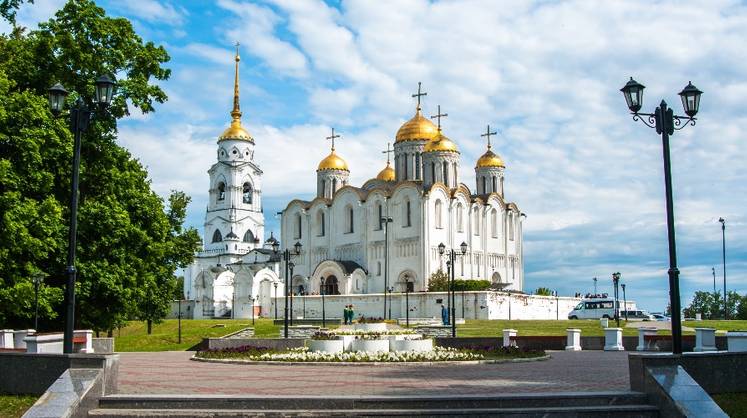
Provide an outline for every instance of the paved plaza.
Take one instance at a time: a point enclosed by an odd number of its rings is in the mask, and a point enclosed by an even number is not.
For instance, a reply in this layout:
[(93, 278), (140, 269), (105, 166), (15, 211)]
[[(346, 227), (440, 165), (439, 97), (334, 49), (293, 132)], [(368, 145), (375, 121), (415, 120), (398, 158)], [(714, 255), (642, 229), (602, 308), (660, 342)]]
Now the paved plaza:
[(450, 394), (499, 394), (503, 393), (629, 390), (627, 352), (584, 351), (580, 352), (550, 352), (552, 359), (536, 362), (468, 365), (448, 364), (426, 365), (261, 365), (223, 364), (189, 361), (194, 352), (121, 353), (119, 376), (119, 394), (221, 394), (268, 395), (390, 395), (412, 394), (425, 395)]

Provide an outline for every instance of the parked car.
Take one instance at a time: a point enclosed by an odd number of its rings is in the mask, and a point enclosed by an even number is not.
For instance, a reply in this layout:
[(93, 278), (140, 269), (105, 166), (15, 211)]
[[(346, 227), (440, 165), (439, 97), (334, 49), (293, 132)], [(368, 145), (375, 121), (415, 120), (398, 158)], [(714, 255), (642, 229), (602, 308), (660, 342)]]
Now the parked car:
[(614, 318), (614, 299), (610, 298), (593, 298), (591, 299), (586, 299), (579, 303), (568, 315), (568, 319), (587, 319)]
[(662, 313), (657, 313), (659, 312), (655, 313), (650, 314), (654, 317), (656, 321), (670, 321), (671, 319), (671, 318)]
[(620, 318), (626, 318), (630, 320), (656, 321), (657, 319), (651, 314), (646, 311), (642, 310), (632, 310), (624, 311), (624, 310), (620, 312)]

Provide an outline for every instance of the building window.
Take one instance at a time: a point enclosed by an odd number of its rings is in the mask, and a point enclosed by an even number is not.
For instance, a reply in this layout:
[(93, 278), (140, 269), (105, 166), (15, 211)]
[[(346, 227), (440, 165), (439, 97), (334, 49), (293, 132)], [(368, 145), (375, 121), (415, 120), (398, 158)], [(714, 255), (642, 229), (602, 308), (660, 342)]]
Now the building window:
[(319, 210), (317, 218), (319, 231), (318, 229), (318, 236), (324, 236), (325, 234), (325, 215), (323, 211), (324, 210)]
[(421, 169), (420, 171), (421, 165), (421, 157), (420, 153), (416, 153), (415, 156), (415, 165), (414, 169), (415, 173), (415, 179), (420, 181), (421, 177)]
[(494, 239), (498, 237), (498, 222), (497, 211), (498, 210), (494, 209), (491, 212), (491, 235)]
[(377, 211), (378, 217), (376, 221), (377, 226), (376, 230), (382, 230), (383, 207), (381, 203), (377, 203)]
[(294, 233), (295, 231), (294, 239), (298, 239), (302, 238), (302, 219), (300, 214), (296, 214), (295, 217)]
[(244, 235), (243, 238), (243, 242), (248, 243), (253, 243), (255, 242), (255, 238), (251, 230), (247, 230)]
[(406, 180), (410, 178), (408, 173), (409, 163), (408, 165), (409, 159), (408, 154), (405, 153), (404, 156), (404, 179)]
[(222, 201), (225, 200), (225, 190), (226, 188), (225, 183), (221, 182), (218, 185), (218, 194), (217, 199), (218, 201)]
[(457, 204), (456, 214), (457, 228), (457, 232), (463, 232), (463, 207), (461, 203)]
[(483, 194), (487, 194), (486, 183), (486, 177), (484, 176), (481, 177), (482, 183), (482, 192)]
[(492, 192), (497, 192), (497, 180), (495, 176), (493, 176), (492, 179)]
[(435, 162), (432, 162), (431, 165), (431, 183), (435, 183), (436, 181), (436, 176), (435, 178), (436, 173), (435, 166)]
[(473, 212), (473, 222), (474, 228), (473, 226), (474, 231), (474, 235), (479, 236), (480, 234), (480, 224), (479, 213), (479, 209), (476, 207)]
[(253, 191), (252, 187), (250, 183), (246, 182), (243, 186), (243, 203), (247, 204), (251, 204), (252, 202), (252, 197)]
[(443, 181), (444, 185), (449, 186), (448, 175), (448, 163), (446, 162), (444, 162), (442, 166), (443, 176)]
[(435, 226), (440, 229), (443, 228), (442, 221), (442, 203), (440, 200), (436, 200), (435, 205)]
[(346, 208), (347, 214), (347, 233), (353, 233), (354, 231), (354, 211), (351, 205)]
[(457, 164), (455, 161), (452, 166), (453, 168), (453, 178), (452, 176), (453, 187), (458, 187), (458, 173)]
[(381, 262), (377, 262), (377, 276), (381, 276), (382, 272), (381, 266)]
[(337, 184), (337, 180), (338, 179), (334, 178), (332, 180), (332, 184), (331, 197), (336, 192)]
[(409, 199), (407, 199), (404, 206), (403, 227), (409, 227), (412, 225), (411, 220), (411, 203)]
[(217, 243), (222, 241), (222, 235), (219, 230), (215, 230), (215, 231), (212, 238), (212, 243)]
[(514, 239), (514, 217), (513, 212), (509, 212), (508, 217), (509, 238), (509, 240), (513, 241)]

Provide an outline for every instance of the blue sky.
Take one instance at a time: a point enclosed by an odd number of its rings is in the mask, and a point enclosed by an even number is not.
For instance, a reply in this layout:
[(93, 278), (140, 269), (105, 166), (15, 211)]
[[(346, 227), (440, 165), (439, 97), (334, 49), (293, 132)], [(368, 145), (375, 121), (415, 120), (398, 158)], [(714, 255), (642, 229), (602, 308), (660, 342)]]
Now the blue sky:
[[(652, 311), (666, 307), (668, 267), (661, 141), (654, 131), (631, 120), (619, 90), (631, 75), (646, 86), (643, 111), (651, 111), (663, 99), (682, 114), (678, 93), (690, 80), (704, 92), (698, 124), (676, 133), (671, 139), (678, 252), (684, 303), (695, 290), (712, 290), (711, 267), (716, 266), (718, 288), (722, 285), (720, 216), (727, 218), (727, 287), (747, 294), (747, 240), (745, 236), (747, 120), (744, 108), (747, 91), (747, 8), (738, 1), (680, 2), (661, 1), (591, 2), (378, 1), (322, 2), (316, 0), (216, 1), (135, 0), (98, 2), (111, 15), (128, 17), (144, 39), (163, 45), (171, 55), (172, 78), (161, 84), (171, 99), (148, 116), (136, 115), (121, 122), (119, 141), (147, 166), (155, 189), (164, 196), (172, 189), (184, 190), (193, 197), (188, 223), (201, 229), (208, 190), (207, 170), (215, 159), (215, 141), (229, 121), (233, 70), (232, 45), (240, 41), (243, 121), (257, 141), (256, 157), (264, 172), (263, 191), (267, 230), (279, 230), (274, 216), (291, 198), (313, 196), (316, 163), (329, 152), (325, 137), (333, 125), (343, 136), (337, 150), (350, 163), (352, 183), (361, 184), (386, 164), (381, 151), (415, 110), (411, 95), (421, 80), (427, 93), (423, 109), (432, 115), (439, 103), (448, 115), (443, 128), (462, 150), (462, 180), (473, 189), (473, 165), (486, 146), (480, 136), (487, 123), (501, 131), (493, 146), (506, 162), (506, 196), (529, 215), (525, 222), (526, 291), (545, 286), (564, 294), (592, 291), (592, 277), (599, 277), (600, 291), (610, 291), (612, 272), (621, 271), (630, 298)], [(59, 0), (39, 0), (19, 12), (20, 23), (30, 26), (50, 16), (63, 2)]]

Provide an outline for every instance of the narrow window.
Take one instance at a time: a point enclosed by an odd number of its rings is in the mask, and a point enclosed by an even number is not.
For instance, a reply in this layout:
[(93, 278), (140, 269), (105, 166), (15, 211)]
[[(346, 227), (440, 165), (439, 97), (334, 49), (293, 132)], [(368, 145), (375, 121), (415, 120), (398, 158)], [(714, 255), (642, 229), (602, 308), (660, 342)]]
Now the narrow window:
[(225, 183), (221, 182), (218, 185), (218, 194), (217, 199), (218, 201), (222, 201), (225, 200), (225, 187), (226, 189)]
[(457, 231), (459, 232), (463, 232), (463, 207), (461, 203), (460, 202), (457, 206), (457, 211), (456, 215), (457, 221)]
[(246, 182), (243, 186), (243, 203), (247, 204), (251, 204), (252, 202), (252, 197), (253, 191), (252, 187), (250, 183)]
[(332, 186), (331, 195), (330, 198), (336, 192), (337, 186), (337, 179), (335, 178), (333, 178), (332, 182)]
[(435, 162), (432, 162), (431, 167), (431, 183), (435, 183), (436, 182), (436, 178), (435, 176), (436, 172), (435, 167)]
[(325, 215), (322, 209), (318, 213), (318, 218), (319, 236), (324, 236), (325, 234)]
[(382, 271), (381, 268), (381, 262), (377, 262), (377, 276), (381, 276)]
[(487, 194), (486, 185), (486, 177), (484, 176), (481, 177), (482, 183), (482, 192), (483, 194)]
[(479, 213), (479, 209), (475, 208), (473, 212), (473, 213), (474, 235), (479, 236), (480, 234), (480, 227), (479, 222), (480, 224)]
[(295, 218), (295, 239), (299, 239), (302, 238), (302, 222), (301, 215), (296, 213)]
[(443, 171), (443, 181), (444, 185), (449, 186), (448, 177), (448, 163), (444, 162), (442, 167)]
[(498, 224), (497, 211), (498, 210), (494, 209), (491, 212), (491, 235), (494, 239), (498, 237)]
[(497, 192), (497, 180), (495, 176), (493, 176), (492, 179), (492, 192)]
[(420, 181), (421, 177), (421, 157), (420, 153), (416, 153), (415, 156), (415, 165), (414, 169), (415, 173), (415, 179)]
[(436, 200), (435, 205), (435, 222), (436, 228), (442, 228), (442, 204), (440, 200)]
[(408, 162), (409, 158), (408, 159), (408, 154), (404, 154), (404, 179), (406, 180), (410, 178), (409, 176), (408, 167), (409, 166)]
[(382, 228), (383, 208), (380, 202), (377, 205), (377, 211), (378, 215), (377, 224), (378, 225), (377, 230), (381, 230)]
[(215, 231), (212, 238), (212, 243), (217, 243), (222, 241), (222, 235), (219, 230), (215, 230)]
[(411, 220), (411, 203), (408, 199), (406, 202), (406, 217), (405, 222), (406, 220), (406, 224), (405, 226), (409, 227), (412, 225)]
[(509, 230), (509, 239), (513, 241), (514, 239), (514, 216), (512, 212), (510, 212), (508, 217), (508, 221), (509, 225), (508, 224)]
[(348, 208), (348, 233), (353, 233), (354, 231), (354, 211), (353, 209), (350, 205)]

